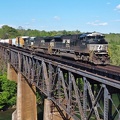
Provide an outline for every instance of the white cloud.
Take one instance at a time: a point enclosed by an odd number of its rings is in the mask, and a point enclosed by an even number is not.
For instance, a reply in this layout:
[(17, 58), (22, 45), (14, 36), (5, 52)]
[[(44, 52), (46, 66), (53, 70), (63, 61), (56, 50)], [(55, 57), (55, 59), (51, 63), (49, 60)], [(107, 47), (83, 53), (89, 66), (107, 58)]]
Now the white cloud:
[(2, 28), (3, 25), (6, 25), (4, 24), (0, 24), (0, 28)]
[(54, 16), (55, 21), (56, 20), (60, 20), (60, 17), (58, 16)]
[(119, 11), (120, 13), (120, 4), (116, 6), (115, 10)]
[(105, 26), (109, 24), (106, 22), (101, 23), (97, 24), (100, 26)]
[(95, 20), (97, 21), (91, 22), (86, 23), (89, 25), (96, 26), (105, 26), (109, 24), (106, 22), (100, 22), (99, 20)]
[(120, 10), (120, 3), (117, 7), (116, 5), (116, 9)]
[(108, 2), (107, 1), (107, 5), (110, 5), (112, 3)]

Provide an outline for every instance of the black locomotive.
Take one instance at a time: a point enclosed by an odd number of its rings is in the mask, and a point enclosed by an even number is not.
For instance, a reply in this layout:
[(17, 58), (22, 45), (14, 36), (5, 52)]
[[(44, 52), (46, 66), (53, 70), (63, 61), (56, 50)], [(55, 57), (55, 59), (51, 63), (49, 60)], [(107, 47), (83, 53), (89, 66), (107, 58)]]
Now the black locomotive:
[(79, 34), (71, 35), (65, 35), (50, 37), (36, 37), (33, 44), (34, 48), (38, 48), (34, 51), (44, 52), (43, 53), (54, 55), (63, 56), (71, 58), (74, 58), (76, 60), (86, 61), (91, 63), (98, 64), (103, 64), (105, 65), (110, 63), (110, 58), (108, 54), (108, 43), (105, 39), (105, 36), (103, 34), (95, 32), (90, 33)]

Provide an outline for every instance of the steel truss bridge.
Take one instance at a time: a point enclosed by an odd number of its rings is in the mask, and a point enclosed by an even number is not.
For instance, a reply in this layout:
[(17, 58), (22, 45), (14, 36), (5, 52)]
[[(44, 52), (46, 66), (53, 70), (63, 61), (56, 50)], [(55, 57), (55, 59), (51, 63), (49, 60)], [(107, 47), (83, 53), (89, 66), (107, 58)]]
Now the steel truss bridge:
[[(34, 85), (50, 100), (56, 105), (63, 119), (66, 120), (70, 119), (70, 118), (74, 120), (120, 120), (120, 77), (119, 74), (117, 80), (93, 73), (89, 71), (84, 70), (71, 66), (72, 65), (62, 63), (57, 61), (42, 57), (40, 55), (36, 55), (31, 52), (27, 50), (22, 50), (21, 48), (17, 49), (19, 48), (6, 47), (2, 45), (0, 45), (0, 58), (4, 58), (4, 61), (9, 62), (13, 68), (17, 71), (18, 71), (26, 78), (29, 83)], [(67, 117), (63, 114), (63, 110), (68, 115)]]

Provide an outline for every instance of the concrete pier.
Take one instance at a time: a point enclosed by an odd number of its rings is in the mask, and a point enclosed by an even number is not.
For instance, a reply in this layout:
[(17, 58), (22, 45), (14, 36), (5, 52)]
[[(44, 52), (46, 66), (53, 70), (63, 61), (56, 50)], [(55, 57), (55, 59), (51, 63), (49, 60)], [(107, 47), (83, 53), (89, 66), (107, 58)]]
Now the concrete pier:
[[(44, 102), (44, 115), (43, 120), (63, 120), (63, 119), (59, 112), (52, 102), (51, 100), (47, 99), (45, 99)], [(73, 120), (71, 118), (67, 116), (65, 112), (62, 110), (62, 111), (66, 118), (64, 119), (69, 120)]]
[(12, 80), (16, 82), (17, 82), (17, 73), (14, 69), (10, 64), (11, 63), (7, 63), (7, 79)]
[(26, 80), (19, 72), (18, 74), (18, 82), (17, 86), (18, 84), (17, 88), (18, 92), (17, 90), (17, 120), (37, 120), (37, 111), (36, 96), (36, 90), (35, 86), (30, 85), (32, 86), (30, 86), (29, 83), (28, 84)]

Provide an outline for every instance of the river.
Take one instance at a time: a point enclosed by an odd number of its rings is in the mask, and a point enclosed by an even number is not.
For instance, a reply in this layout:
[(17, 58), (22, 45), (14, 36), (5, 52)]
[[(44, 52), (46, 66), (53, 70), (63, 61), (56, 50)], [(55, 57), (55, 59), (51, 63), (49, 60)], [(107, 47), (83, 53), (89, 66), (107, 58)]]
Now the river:
[[(0, 120), (12, 120), (12, 113), (16, 110), (14, 109), (9, 109), (5, 111), (0, 111)], [(39, 112), (37, 114), (38, 120), (43, 120), (43, 110), (40, 110), (42, 109), (38, 107), (37, 110), (38, 108), (37, 112)]]
[(9, 109), (5, 111), (0, 111), (0, 120), (12, 120), (12, 113), (13, 113), (15, 109)]

